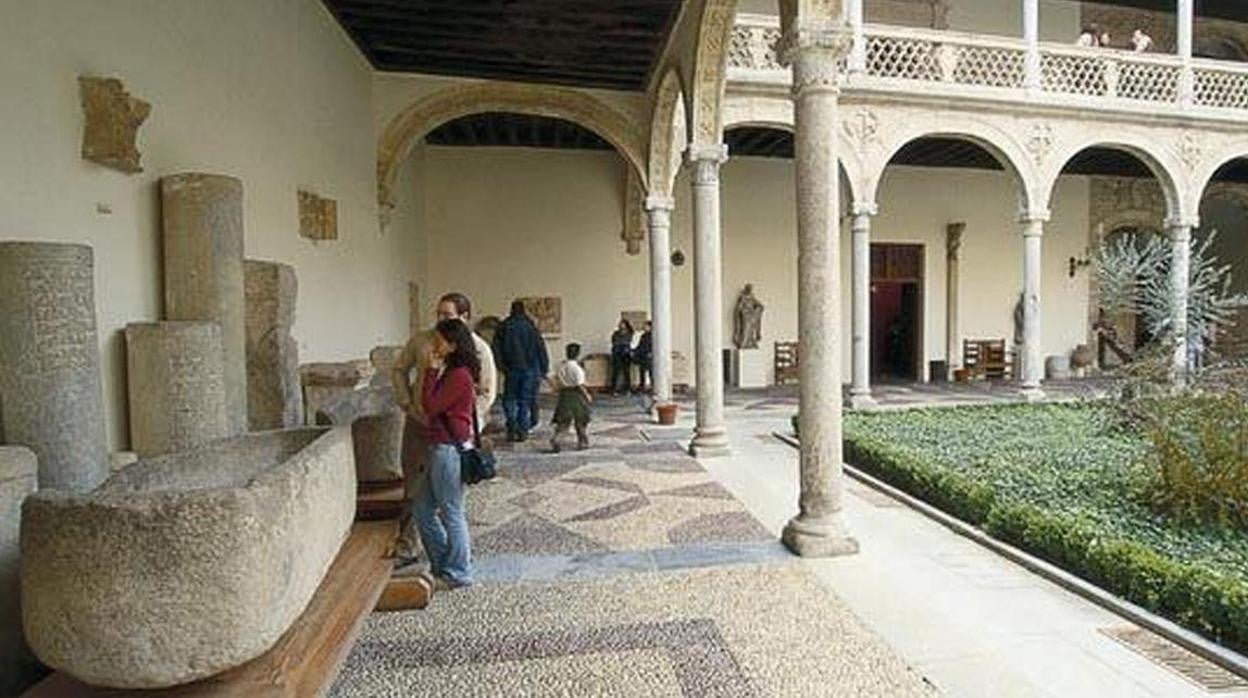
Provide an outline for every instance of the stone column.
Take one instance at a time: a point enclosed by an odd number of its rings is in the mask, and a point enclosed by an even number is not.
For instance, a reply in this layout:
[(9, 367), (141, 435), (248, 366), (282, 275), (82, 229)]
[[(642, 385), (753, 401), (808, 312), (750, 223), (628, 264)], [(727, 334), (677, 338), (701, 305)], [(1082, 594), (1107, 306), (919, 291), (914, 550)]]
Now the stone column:
[(946, 225), (947, 276), (946, 285), (946, 348), (947, 380), (953, 381), (953, 372), (960, 358), (959, 299), (960, 275), (960, 249), (966, 222), (956, 222)]
[(800, 31), (789, 43), (793, 48), (793, 99), (795, 103), (795, 143), (798, 235), (798, 314), (800, 398), (800, 485), (799, 514), (787, 523), (782, 536), (784, 543), (799, 555), (812, 557), (851, 554), (858, 550), (858, 542), (849, 535), (843, 519), (842, 418), (839, 232), (839, 169), (836, 138), (840, 131), (838, 107), (838, 60), (847, 48), (847, 37), (838, 31)]
[(0, 247), (0, 415), (0, 433), (6, 443), (27, 446), (37, 454), (40, 488), (90, 491), (109, 475), (95, 310), (92, 250), (89, 246), (53, 243), (1, 242)]
[(1190, 283), (1190, 258), (1192, 225), (1186, 223), (1170, 221), (1167, 225), (1170, 234), (1171, 244), (1172, 335), (1174, 344), (1173, 349), (1172, 367), (1174, 383), (1181, 386), (1186, 384), (1189, 368), (1189, 358), (1187, 338), (1188, 330), (1188, 299)]
[(1023, 0), (1023, 33), (1026, 44), (1026, 50), (1024, 66), (1024, 87), (1029, 90), (1038, 91), (1041, 86), (1041, 73), (1042, 67), (1039, 43), (1039, 0)]
[(0, 446), (0, 695), (17, 695), (23, 679), (30, 677), (34, 663), (24, 642), (19, 601), (20, 595), (19, 553), (21, 506), (26, 497), (37, 490), (37, 462), (33, 451), (21, 446)]
[(245, 260), (247, 390), (249, 428), (254, 431), (294, 427), (303, 423), (303, 405), (300, 381), (297, 344), (290, 334), (294, 323), (297, 294), (297, 280), (293, 267), (275, 262)]
[(865, 0), (846, 0), (846, 10), (852, 33), (852, 44), (847, 65), (849, 73), (856, 73), (865, 72), (866, 68), (867, 49), (864, 28), (865, 11), (864, 10)]
[(871, 217), (877, 213), (877, 206), (873, 203), (855, 203), (853, 210), (852, 233), (852, 383), (850, 393), (850, 405), (855, 408), (865, 408), (875, 404), (870, 388), (870, 355), (871, 351), (870, 304), (871, 269), (870, 264), (870, 231)]
[(165, 299), (165, 319), (175, 321), (210, 321), (220, 324), (224, 356), (227, 413), (231, 434), (245, 433), (247, 427), (247, 377), (243, 253), (244, 247), (243, 232), (242, 183), (233, 177), (186, 172), (161, 179)]
[(131, 448), (142, 458), (183, 450), (208, 441), (229, 436), (231, 432), (226, 405), (222, 341), (219, 326), (209, 322), (163, 322), (159, 323), (134, 323), (126, 326), (127, 363)]
[(1024, 246), (1024, 299), (1023, 348), (1019, 351), (1021, 387), (1024, 397), (1029, 400), (1041, 399), (1044, 395), (1041, 385), (1044, 368), (1041, 344), (1041, 282), (1042, 242), (1044, 227), (1049, 215), (1045, 214), (1025, 214), (1021, 220)]
[(669, 403), (672, 399), (671, 268), (670, 221), (674, 203), (670, 198), (650, 196), (646, 200), (649, 230), (652, 339), (652, 360), (651, 377), (656, 404)]
[(722, 144), (690, 146), (687, 158), (692, 167), (694, 226), (696, 394), (697, 406), (695, 433), (689, 449), (697, 457), (726, 456), (730, 451), (724, 420), (723, 389), (723, 328), (719, 169), (727, 159), (727, 148)]
[(1176, 38), (1177, 52), (1182, 62), (1182, 66), (1179, 81), (1179, 100), (1182, 105), (1189, 106), (1193, 103), (1195, 89), (1192, 59), (1194, 36), (1194, 0), (1178, 0), (1177, 7), (1177, 23)]

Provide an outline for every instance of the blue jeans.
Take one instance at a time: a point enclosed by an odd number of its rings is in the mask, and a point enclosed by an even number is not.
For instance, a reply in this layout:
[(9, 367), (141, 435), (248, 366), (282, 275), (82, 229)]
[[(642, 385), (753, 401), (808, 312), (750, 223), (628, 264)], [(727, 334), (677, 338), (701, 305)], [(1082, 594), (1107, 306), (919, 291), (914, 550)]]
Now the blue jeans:
[(504, 384), (503, 406), (509, 431), (526, 433), (536, 426), (538, 418), (537, 395), (541, 377), (538, 370), (530, 369), (513, 369), (506, 372)]
[(413, 515), (416, 519), (421, 540), (431, 564), (431, 572), (448, 578), (456, 585), (472, 584), (471, 543), (465, 508), (465, 486), (461, 480), (460, 457), (455, 446), (448, 444), (432, 444), (423, 486), (412, 500)]

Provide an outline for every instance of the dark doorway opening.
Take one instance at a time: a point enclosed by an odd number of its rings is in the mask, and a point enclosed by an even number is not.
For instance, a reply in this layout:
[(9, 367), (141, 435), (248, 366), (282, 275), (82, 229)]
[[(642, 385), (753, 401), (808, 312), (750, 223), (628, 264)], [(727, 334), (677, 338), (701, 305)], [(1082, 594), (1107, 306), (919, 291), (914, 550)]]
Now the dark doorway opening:
[(919, 381), (922, 375), (923, 283), (923, 245), (891, 244), (872, 244), (871, 249), (871, 369), (873, 382)]

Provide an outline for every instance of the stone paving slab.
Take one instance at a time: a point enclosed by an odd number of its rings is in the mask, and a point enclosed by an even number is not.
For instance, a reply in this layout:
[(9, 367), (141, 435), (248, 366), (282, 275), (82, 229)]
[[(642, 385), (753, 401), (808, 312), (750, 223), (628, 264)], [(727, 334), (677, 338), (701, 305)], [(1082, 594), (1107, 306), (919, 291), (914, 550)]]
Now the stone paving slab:
[(485, 585), (439, 595), (427, 611), (372, 615), (330, 696), (338, 698), (426, 695), (449, 696), (718, 696), (738, 698), (757, 696), (877, 696), (893, 698), (935, 695), (935, 690), (867, 628), (798, 563), (777, 563), (627, 575), (583, 581), (545, 584)]

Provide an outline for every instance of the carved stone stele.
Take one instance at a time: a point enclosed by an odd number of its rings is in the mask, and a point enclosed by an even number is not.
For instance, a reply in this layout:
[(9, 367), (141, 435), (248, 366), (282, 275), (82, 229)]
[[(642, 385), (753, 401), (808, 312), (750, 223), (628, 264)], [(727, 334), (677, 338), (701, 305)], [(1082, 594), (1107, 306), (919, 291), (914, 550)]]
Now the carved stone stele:
[(303, 405), (299, 372), (297, 344), (291, 334), (294, 322), (297, 296), (297, 278), (293, 266), (273, 262), (245, 260), (247, 388), (249, 428), (254, 431), (297, 426), (303, 423)]
[(37, 462), (33, 452), (22, 446), (0, 446), (0, 695), (17, 695), (24, 680), (33, 673), (34, 663), (26, 648), (21, 629), (19, 570), (19, 544), (21, 505), (26, 497), (37, 490)]
[(95, 313), (92, 249), (88, 246), (56, 243), (0, 242), (0, 418), (5, 442), (30, 447), (39, 459), (39, 488), (87, 491), (101, 483), (109, 473)]
[(223, 354), (219, 325), (207, 322), (162, 322), (158, 323), (133, 323), (125, 327), (131, 444), (131, 449), (143, 458), (184, 450), (203, 443), (230, 435), (226, 409)]
[(84, 125), (81, 155), (85, 159), (127, 173), (137, 173), (142, 171), (141, 156), (136, 144), (138, 129), (150, 114), (151, 108), (149, 104), (130, 95), (120, 80), (113, 78), (79, 77), (80, 98), (84, 116)]
[(310, 192), (299, 190), (298, 194), (300, 233), (303, 237), (314, 240), (334, 240), (338, 239), (337, 216), (337, 205), (335, 200), (324, 198)]
[(247, 371), (246, 360), (242, 183), (233, 177), (196, 173), (186, 173), (161, 178), (163, 233), (165, 318), (169, 320), (217, 322), (220, 326), (223, 347), (227, 412), (232, 434), (243, 433), (247, 427)]

